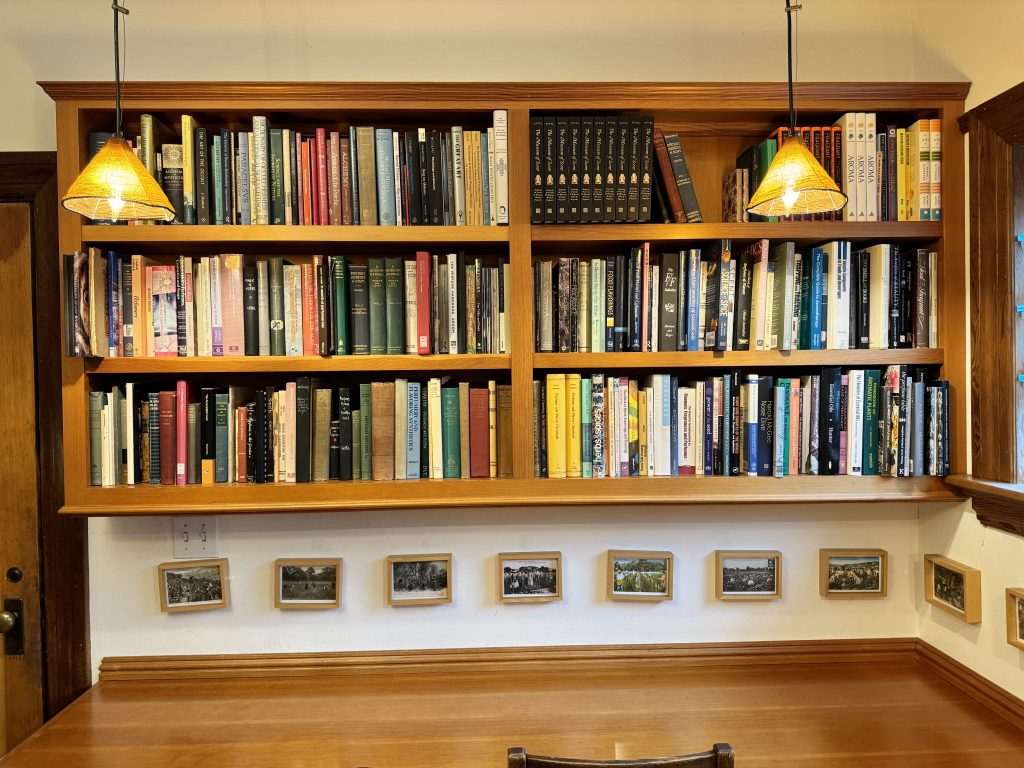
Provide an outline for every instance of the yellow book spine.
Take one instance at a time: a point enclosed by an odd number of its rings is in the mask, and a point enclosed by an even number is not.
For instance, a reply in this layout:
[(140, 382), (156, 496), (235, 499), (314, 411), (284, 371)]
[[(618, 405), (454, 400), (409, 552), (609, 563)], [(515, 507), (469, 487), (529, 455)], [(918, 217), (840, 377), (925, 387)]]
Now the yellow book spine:
[(647, 411), (647, 394), (646, 390), (638, 390), (637, 395), (638, 407), (639, 449), (639, 472), (640, 476), (646, 476), (648, 473), (649, 457), (649, 442)]
[(628, 435), (629, 472), (632, 476), (639, 466), (639, 424), (637, 379), (630, 379), (628, 383), (627, 395)]
[(581, 377), (579, 373), (566, 374), (566, 411), (567, 433), (566, 456), (566, 476), (571, 478), (582, 477), (582, 404)]
[(907, 167), (907, 152), (906, 129), (897, 128), (897, 177), (898, 221), (908, 221)]
[(566, 435), (566, 374), (548, 374), (546, 391), (547, 405), (548, 478), (567, 478), (566, 457), (567, 444)]

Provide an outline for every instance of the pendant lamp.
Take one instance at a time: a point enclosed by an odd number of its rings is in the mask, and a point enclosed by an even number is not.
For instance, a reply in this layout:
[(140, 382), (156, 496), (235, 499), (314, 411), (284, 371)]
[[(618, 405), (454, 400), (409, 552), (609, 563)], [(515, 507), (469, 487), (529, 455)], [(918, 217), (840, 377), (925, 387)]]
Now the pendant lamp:
[(114, 0), (112, 7), (114, 12), (115, 100), (115, 132), (74, 181), (61, 201), (64, 208), (94, 220), (172, 220), (175, 214), (174, 209), (160, 186), (138, 158), (121, 134), (121, 92), (119, 43), (121, 14), (128, 14), (128, 10), (120, 5), (121, 0)]
[(784, 140), (748, 205), (747, 212), (764, 216), (778, 216), (806, 213), (817, 213), (840, 210), (846, 205), (847, 197), (814, 157), (795, 130), (795, 114), (793, 90), (793, 39), (792, 16), (803, 7), (786, 0), (789, 115), (789, 134)]

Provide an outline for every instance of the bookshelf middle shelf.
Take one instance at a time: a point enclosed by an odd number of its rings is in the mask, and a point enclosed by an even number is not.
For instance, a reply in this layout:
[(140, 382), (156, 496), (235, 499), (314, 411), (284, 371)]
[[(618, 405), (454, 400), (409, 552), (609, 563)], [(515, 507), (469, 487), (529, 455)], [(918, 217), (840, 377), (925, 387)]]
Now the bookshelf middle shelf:
[(786, 351), (664, 352), (533, 353), (533, 369), (647, 369), (765, 367), (790, 367), (851, 366), (878, 368), (893, 364), (918, 365), (943, 365), (945, 350), (928, 348), (899, 349), (799, 350)]
[(511, 369), (511, 354), (475, 354), (469, 355), (350, 355), (327, 357), (305, 356), (249, 356), (124, 358), (85, 358), (86, 373), (119, 375), (165, 374), (171, 375), (194, 374), (340, 372), (407, 372), (444, 373), (448, 371), (505, 371)]

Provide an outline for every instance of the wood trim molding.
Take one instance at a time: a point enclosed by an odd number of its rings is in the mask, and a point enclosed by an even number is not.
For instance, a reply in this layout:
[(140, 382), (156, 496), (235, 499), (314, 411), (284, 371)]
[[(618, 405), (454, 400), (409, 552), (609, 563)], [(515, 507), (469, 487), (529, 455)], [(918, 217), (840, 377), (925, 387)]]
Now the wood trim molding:
[(467, 672), (482, 673), (542, 667), (546, 665), (614, 666), (623, 667), (645, 664), (697, 667), (710, 666), (749, 666), (911, 660), (918, 644), (915, 638), (886, 638), (882, 639), (859, 639), (683, 644), (540, 647), (320, 653), (126, 657), (105, 657), (100, 664), (100, 682), (121, 681), (326, 676), (438, 672)]
[[(624, 103), (623, 108), (683, 108), (692, 103), (720, 103), (724, 110), (742, 87), (744, 109), (750, 109), (752, 102), (762, 102), (766, 108), (783, 107), (787, 99), (785, 82), (717, 83), (688, 83), (666, 82), (629, 83), (565, 82), (423, 83), (250, 82), (135, 82), (123, 84), (125, 101), (188, 98), (192, 104), (208, 99), (279, 103), (290, 100), (318, 102), (328, 105), (339, 100), (390, 104), (414, 101), (425, 97), (457, 103), (503, 104), (510, 105), (527, 102), (532, 106), (554, 104), (606, 103), (609, 98), (636, 102), (633, 106)], [(971, 85), (965, 82), (942, 82), (926, 83), (802, 82), (794, 87), (800, 103), (817, 101), (840, 104), (858, 100), (880, 105), (890, 101), (912, 102), (963, 101)], [(113, 100), (113, 84), (105, 81), (41, 81), (37, 83), (54, 100), (100, 101), (103, 107)]]
[(1007, 533), (1024, 537), (1024, 484), (1005, 483), (981, 479), (968, 475), (956, 475), (945, 478), (947, 483), (959, 489), (969, 497), (979, 522), (987, 526), (999, 529)]
[(1024, 83), (1020, 83), (966, 112), (957, 119), (962, 132), (966, 133), (970, 131), (969, 119), (974, 118), (990, 127), (1007, 143), (1017, 143), (1024, 142)]
[(1024, 700), (1017, 697), (946, 654), (925, 641), (918, 639), (915, 657), (919, 663), (963, 692), (968, 696), (1013, 724), (1024, 731)]

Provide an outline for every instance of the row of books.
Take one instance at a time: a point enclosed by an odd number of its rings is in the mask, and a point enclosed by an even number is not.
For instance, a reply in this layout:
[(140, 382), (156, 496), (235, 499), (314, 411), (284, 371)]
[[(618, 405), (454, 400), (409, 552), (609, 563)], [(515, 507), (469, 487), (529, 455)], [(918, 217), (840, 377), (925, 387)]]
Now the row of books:
[[(141, 132), (134, 145), (141, 160), (162, 185), (176, 212), (175, 223), (193, 224), (364, 225), (508, 225), (508, 171), (507, 110), (493, 110), (493, 125), (480, 131), (454, 126), (448, 131), (423, 128), (407, 131), (351, 125), (346, 132), (321, 127), (299, 130), (271, 127), (266, 116), (253, 116), (251, 131), (206, 128), (190, 115), (182, 115), (179, 133), (148, 113), (141, 116)], [(110, 134), (94, 133), (89, 138), (91, 147), (99, 148)]]
[(883, 371), (826, 367), (818, 374), (786, 377), (736, 371), (702, 380), (685, 381), (668, 374), (654, 374), (642, 380), (601, 374), (549, 373), (543, 381), (533, 381), (534, 473), (537, 477), (565, 478), (700, 475), (740, 476), (832, 475), (943, 476), (949, 473), (948, 382), (930, 380), (927, 369), (895, 365)]
[[(916, 221), (941, 221), (941, 123), (939, 119), (922, 118), (905, 128), (894, 124), (878, 125), (876, 112), (852, 112), (843, 114), (833, 126), (796, 127), (797, 134), (848, 197), (844, 211), (786, 216), (781, 220)], [(735, 170), (726, 178), (723, 195), (723, 220), (730, 221), (765, 220), (745, 213), (747, 206), (782, 143), (790, 133), (788, 127), (779, 127), (768, 139), (750, 146), (737, 158)]]
[(281, 387), (195, 387), (182, 379), (170, 390), (131, 382), (89, 394), (90, 483), (99, 486), (147, 484), (177, 485), (227, 483), (300, 483), (333, 480), (370, 480), (511, 477), (511, 386), (489, 381), (485, 387), (433, 377), (424, 383), (405, 379), (360, 384), (354, 387), (332, 387), (316, 379), (302, 377)]
[(794, 242), (782, 242), (770, 248), (768, 240), (757, 240), (733, 254), (730, 240), (722, 240), (705, 249), (692, 249), (652, 256), (648, 243), (606, 258), (561, 257), (534, 263), (535, 350), (539, 352), (707, 351), (937, 347), (937, 254), (926, 249), (907, 249), (895, 244), (879, 244), (855, 251), (849, 242), (837, 241), (797, 252)]
[(508, 353), (509, 264), (505, 255), (483, 260), (458, 253), (440, 255), (419, 251), (414, 259), (373, 256), (358, 264), (343, 256), (271, 257), (258, 260), (233, 253), (203, 257), (178, 256), (173, 264), (161, 264), (141, 255), (129, 256), (94, 248), (64, 256), (66, 354), (73, 356), (122, 357), (174, 357), (254, 355), (443, 354)]
[(663, 221), (701, 222), (701, 214), (678, 134), (665, 134), (650, 115), (596, 116), (595, 115), (531, 116), (531, 220), (533, 224), (552, 223), (647, 222), (652, 220), (652, 205), (657, 207)]

